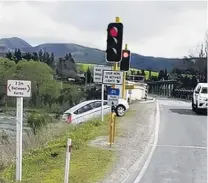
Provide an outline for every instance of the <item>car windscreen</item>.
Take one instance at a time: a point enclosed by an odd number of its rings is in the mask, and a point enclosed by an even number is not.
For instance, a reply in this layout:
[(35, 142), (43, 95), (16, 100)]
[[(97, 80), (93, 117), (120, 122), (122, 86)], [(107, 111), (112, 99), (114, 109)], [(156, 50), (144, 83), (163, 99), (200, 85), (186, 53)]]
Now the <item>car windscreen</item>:
[(202, 93), (207, 94), (208, 92), (208, 87), (202, 87), (201, 92)]

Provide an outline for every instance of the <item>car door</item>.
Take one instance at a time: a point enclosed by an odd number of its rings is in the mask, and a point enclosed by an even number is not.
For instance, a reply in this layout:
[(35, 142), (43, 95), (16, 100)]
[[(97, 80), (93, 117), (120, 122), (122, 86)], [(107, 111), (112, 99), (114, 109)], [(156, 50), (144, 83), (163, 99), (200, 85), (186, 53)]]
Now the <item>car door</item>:
[(202, 86), (198, 86), (194, 92), (193, 100), (195, 105), (197, 105), (198, 98), (201, 87)]
[(93, 108), (92, 113), (92, 117), (97, 117), (101, 116), (101, 101), (94, 101), (96, 102), (92, 102), (91, 104)]
[(104, 114), (107, 114), (111, 112), (111, 106), (109, 106), (107, 101), (105, 101), (103, 102)]
[(78, 124), (84, 122), (85, 122), (91, 118), (92, 118), (92, 114), (93, 106), (92, 108), (91, 104), (87, 104), (83, 106), (75, 111), (74, 113), (76, 116), (75, 123)]

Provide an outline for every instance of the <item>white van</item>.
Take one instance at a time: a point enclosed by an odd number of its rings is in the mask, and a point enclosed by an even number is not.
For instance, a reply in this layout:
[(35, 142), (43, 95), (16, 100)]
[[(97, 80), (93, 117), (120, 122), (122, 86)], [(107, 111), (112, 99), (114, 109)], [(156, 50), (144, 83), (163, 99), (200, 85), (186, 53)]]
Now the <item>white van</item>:
[(196, 112), (197, 113), (201, 111), (202, 110), (208, 109), (208, 83), (198, 83), (193, 92), (192, 105), (192, 110)]

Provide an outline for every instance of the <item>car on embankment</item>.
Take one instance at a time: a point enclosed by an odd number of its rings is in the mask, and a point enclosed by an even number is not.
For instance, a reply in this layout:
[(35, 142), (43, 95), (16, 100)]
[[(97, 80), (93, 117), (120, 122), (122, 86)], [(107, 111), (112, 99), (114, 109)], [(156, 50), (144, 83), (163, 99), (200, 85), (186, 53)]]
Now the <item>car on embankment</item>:
[[(89, 100), (80, 103), (64, 112), (62, 118), (63, 121), (67, 121), (68, 123), (77, 124), (87, 121), (93, 118), (95, 118), (101, 116), (101, 100)], [(121, 117), (125, 115), (125, 113), (129, 108), (128, 102), (127, 101), (123, 99), (119, 99), (118, 105), (116, 106), (115, 107), (115, 111), (117, 116)], [(110, 113), (111, 111), (111, 106), (109, 106), (107, 101), (105, 100), (104, 99), (103, 108), (103, 113), (104, 115)]]
[(200, 111), (204, 111), (208, 109), (208, 83), (198, 83), (193, 92), (192, 103), (192, 110), (196, 112), (197, 113), (202, 112)]

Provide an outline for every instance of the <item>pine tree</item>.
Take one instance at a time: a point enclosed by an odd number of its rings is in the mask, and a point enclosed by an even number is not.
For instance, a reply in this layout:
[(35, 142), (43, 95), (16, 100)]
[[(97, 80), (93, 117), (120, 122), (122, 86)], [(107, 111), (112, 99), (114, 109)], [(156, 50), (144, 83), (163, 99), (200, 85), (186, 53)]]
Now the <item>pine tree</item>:
[(149, 70), (149, 78), (150, 80), (152, 76), (151, 75), (151, 70)]
[(43, 62), (43, 51), (41, 50), (39, 50), (38, 55), (39, 60), (42, 62)]
[(22, 59), (22, 55), (20, 49), (15, 49), (14, 58), (15, 56), (15, 62), (17, 63)]
[(32, 59), (32, 55), (28, 52), (23, 56), (23, 58), (28, 61), (31, 59)]
[(13, 54), (9, 51), (10, 52), (6, 53), (6, 58), (8, 58), (10, 60), (14, 59), (13, 58)]
[(33, 52), (33, 57), (32, 55), (33, 60), (38, 61), (39, 60), (38, 55), (38, 53), (37, 52)]
[(145, 76), (145, 72), (143, 68), (142, 71), (142, 75)]

